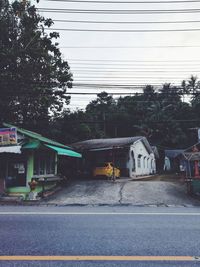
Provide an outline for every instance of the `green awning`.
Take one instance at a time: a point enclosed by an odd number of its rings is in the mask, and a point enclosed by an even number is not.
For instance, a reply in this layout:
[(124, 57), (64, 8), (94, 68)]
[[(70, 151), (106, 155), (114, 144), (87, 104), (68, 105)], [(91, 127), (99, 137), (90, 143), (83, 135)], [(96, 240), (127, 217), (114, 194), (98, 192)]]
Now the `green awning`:
[(45, 144), (45, 146), (46, 146), (54, 150), (59, 154), (57, 155), (63, 155), (67, 156), (72, 157), (82, 158), (82, 155), (74, 151), (58, 147), (50, 145)]

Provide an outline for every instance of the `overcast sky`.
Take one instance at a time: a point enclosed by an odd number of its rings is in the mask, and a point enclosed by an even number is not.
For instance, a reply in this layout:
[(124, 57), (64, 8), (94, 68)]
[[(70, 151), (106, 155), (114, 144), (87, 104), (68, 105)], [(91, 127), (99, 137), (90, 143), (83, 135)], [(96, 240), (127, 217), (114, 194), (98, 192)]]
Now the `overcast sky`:
[[(137, 85), (150, 84), (160, 84), (166, 82), (170, 82), (174, 84), (180, 84), (183, 79), (187, 79), (192, 74), (199, 76), (200, 58), (200, 31), (187, 31), (191, 29), (200, 29), (200, 22), (198, 8), (200, 12), (200, 3), (196, 2), (187, 2), (173, 3), (175, 2), (167, 3), (163, 0), (159, 3), (125, 3), (125, 0), (121, 3), (117, 0), (101, 0), (103, 3), (93, 3), (93, 0), (89, 3), (70, 2), (57, 0), (53, 1), (41, 0), (37, 7), (42, 8), (54, 9), (93, 10), (127, 10), (132, 13), (132, 10), (172, 10), (185, 9), (186, 13), (180, 13), (176, 11), (175, 13), (151, 14), (116, 14), (89, 14), (52, 12), (40, 11), (45, 17), (50, 17), (54, 20), (81, 21), (87, 21), (106, 22), (104, 23), (63, 22), (55, 21), (53, 28), (58, 29), (121, 30), (125, 32), (86, 31), (78, 31), (58, 30), (60, 37), (59, 41), (62, 54), (65, 59), (69, 62), (74, 78), (74, 83), (80, 83), (81, 85), (72, 87), (68, 92), (97, 93), (105, 90), (108, 92), (128, 93), (135, 92)], [(96, 97), (95, 95), (72, 95), (70, 109), (83, 108), (92, 99)], [(101, 84), (133, 85), (134, 89), (114, 88), (104, 89)], [(181, 29), (182, 31), (166, 32), (126, 32), (128, 30), (169, 30), (167, 29), (176, 30)], [(88, 88), (82, 84), (100, 84), (98, 88), (97, 86)], [(141, 2), (154, 1), (152, 0), (136, 0)], [(194, 9), (192, 13), (187, 13), (189, 9)], [(123, 22), (138, 22), (128, 24)], [(127, 0), (127, 2), (134, 2), (134, 0)], [(107, 22), (121, 22), (119, 23), (109, 23)], [(170, 23), (177, 21), (181, 23)], [(114, 3), (104, 3), (109, 2), (113, 1)]]

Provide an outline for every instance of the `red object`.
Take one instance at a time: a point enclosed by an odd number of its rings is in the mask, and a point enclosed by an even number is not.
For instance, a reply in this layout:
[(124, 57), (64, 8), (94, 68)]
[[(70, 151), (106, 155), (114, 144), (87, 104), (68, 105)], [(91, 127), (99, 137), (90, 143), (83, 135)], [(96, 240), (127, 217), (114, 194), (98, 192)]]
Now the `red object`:
[(36, 186), (37, 186), (37, 182), (34, 180), (32, 180), (32, 181), (28, 183), (30, 187), (31, 191), (35, 190)]
[(197, 160), (195, 161), (194, 162), (194, 172), (195, 178), (200, 178), (199, 171), (199, 165)]
[[(195, 178), (199, 178), (200, 180), (199, 167), (199, 162), (200, 161), (196, 160), (194, 162), (194, 174)], [(198, 148), (195, 146), (193, 148), (193, 152), (199, 152)]]

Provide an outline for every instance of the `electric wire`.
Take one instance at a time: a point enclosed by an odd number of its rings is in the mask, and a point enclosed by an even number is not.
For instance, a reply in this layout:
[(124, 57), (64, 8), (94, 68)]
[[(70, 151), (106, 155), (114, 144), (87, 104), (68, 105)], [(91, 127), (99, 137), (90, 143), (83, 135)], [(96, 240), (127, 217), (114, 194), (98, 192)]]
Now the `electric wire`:
[(164, 63), (168, 62), (172, 63), (170, 62), (181, 62), (181, 63), (185, 62), (189, 63), (187, 62), (199, 62), (200, 64), (200, 59), (190, 59), (173, 60), (175, 59), (169, 60), (138, 60), (132, 59), (127, 60), (117, 59), (118, 60), (114, 59), (86, 59), (68, 58), (68, 61), (75, 61), (79, 62), (79, 61), (83, 62), (81, 61), (87, 62), (91, 62), (95, 61), (96, 62), (100, 61), (101, 63), (101, 61), (106, 62), (138, 62), (136, 63), (141, 62), (154, 62), (161, 63), (159, 62), (163, 63), (164, 61)]
[(60, 49), (155, 49), (155, 48), (157, 49), (180, 48), (178, 49), (183, 48), (200, 48), (200, 44), (199, 46), (194, 46), (190, 45), (192, 46), (131, 46), (133, 47), (127, 46), (68, 46), (60, 47)]
[(159, 4), (174, 3), (200, 3), (200, 1), (198, 0), (171, 0), (155, 1), (149, 0), (151, 1), (126, 1), (107, 1), (91, 0), (92, 1), (86, 0), (45, 0), (48, 1), (60, 2), (75, 3), (89, 3), (112, 4), (142, 4), (155, 3)]
[(96, 67), (94, 70), (86, 68), (84, 69), (85, 68), (80, 69), (74, 68), (72, 71), (73, 75), (80, 74), (93, 74), (97, 73), (101, 74), (123, 74), (128, 73), (126, 74), (143, 73), (164, 73), (162, 74), (167, 73), (165, 74), (172, 73), (184, 73), (184, 75), (190, 75), (197, 76), (198, 72), (199, 74), (200, 69), (193, 69), (183, 70), (176, 68), (178, 69), (168, 69), (160, 68), (160, 70), (158, 69), (145, 68), (143, 69), (129, 68), (109, 69), (105, 68), (107, 69), (102, 68), (98, 70)]
[(45, 28), (45, 30), (52, 31), (65, 31), (82, 32), (115, 32), (128, 33), (132, 32), (133, 33), (153, 32), (195, 32), (200, 31), (200, 28), (182, 29), (148, 29), (150, 30), (144, 29), (134, 29), (136, 30), (128, 29), (90, 29), (72, 28)]
[(61, 8), (38, 8), (38, 10), (43, 12), (62, 13), (74, 13), (81, 14), (79, 13), (90, 14), (163, 14), (182, 13), (192, 13), (192, 14), (200, 12), (200, 9), (198, 8), (193, 8), (187, 9), (189, 8), (181, 9), (131, 9), (105, 9), (79, 9)]
[[(71, 66), (72, 69), (74, 65), (75, 66), (87, 67), (92, 66), (109, 66), (111, 69), (113, 65), (116, 69), (116, 65), (118, 63), (88, 63), (90, 62), (86, 63), (82, 63), (70, 62)], [(120, 67), (119, 65), (117, 68), (122, 67), (128, 67), (128, 65), (130, 69), (131, 66), (145, 66), (154, 67), (154, 66), (141, 63), (120, 63)], [(192, 63), (192, 66), (200, 66), (200, 63)], [(167, 66), (165, 63), (166, 68), (168, 65), (169, 67), (172, 66), (181, 66), (176, 64), (175, 65), (173, 64), (174, 65), (168, 64)], [(156, 65), (159, 67), (164, 65)], [(183, 64), (180, 65), (183, 66)], [(186, 62), (185, 64), (187, 64)]]
[(200, 21), (198, 20), (184, 20), (166, 21), (106, 21), (88, 20), (73, 20), (57, 19), (53, 19), (54, 22), (60, 22), (77, 23), (95, 24), (175, 24), (196, 23), (200, 23)]

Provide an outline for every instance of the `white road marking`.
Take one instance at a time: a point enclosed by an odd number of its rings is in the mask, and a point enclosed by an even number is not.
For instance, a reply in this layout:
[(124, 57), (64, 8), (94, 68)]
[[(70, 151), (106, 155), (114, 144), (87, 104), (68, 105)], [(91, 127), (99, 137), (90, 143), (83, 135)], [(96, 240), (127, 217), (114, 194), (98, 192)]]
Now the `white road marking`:
[(28, 212), (21, 211), (17, 212), (9, 211), (2, 211), (1, 210), (0, 215), (128, 215), (137, 216), (141, 215), (156, 216), (194, 216), (200, 216), (200, 212), (191, 212), (185, 213), (187, 212), (177, 212), (179, 213), (171, 212), (44, 212), (37, 211), (33, 212)]
[(0, 256), (0, 261), (52, 261), (145, 261), (162, 261), (160, 262), (167, 261), (176, 261), (174, 262), (181, 261), (196, 261), (198, 257), (188, 256), (113, 256), (97, 255), (99, 256), (93, 255), (94, 256), (88, 255), (73, 256), (67, 255), (69, 256), (53, 255), (42, 255), (16, 255), (12, 256), (8, 255), (3, 256), (4, 255)]

